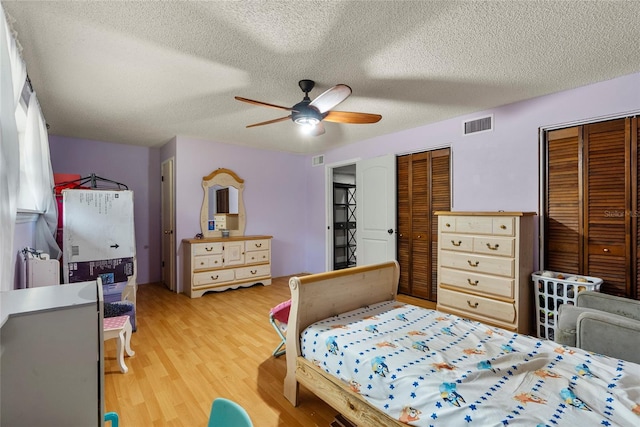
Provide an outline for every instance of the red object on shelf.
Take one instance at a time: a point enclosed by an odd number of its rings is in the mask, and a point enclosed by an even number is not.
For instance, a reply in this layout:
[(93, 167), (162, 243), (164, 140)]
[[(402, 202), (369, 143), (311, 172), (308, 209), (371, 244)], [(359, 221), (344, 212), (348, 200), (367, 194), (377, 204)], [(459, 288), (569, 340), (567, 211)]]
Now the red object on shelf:
[(54, 174), (54, 179), (55, 191), (56, 195), (60, 195), (63, 190), (69, 188), (79, 188), (79, 182), (81, 179), (81, 174)]
[(85, 188), (80, 186), (81, 174), (70, 174), (54, 173), (54, 188), (58, 212), (58, 223), (57, 227), (56, 240), (60, 248), (62, 248), (63, 213), (63, 203), (62, 192), (64, 189)]

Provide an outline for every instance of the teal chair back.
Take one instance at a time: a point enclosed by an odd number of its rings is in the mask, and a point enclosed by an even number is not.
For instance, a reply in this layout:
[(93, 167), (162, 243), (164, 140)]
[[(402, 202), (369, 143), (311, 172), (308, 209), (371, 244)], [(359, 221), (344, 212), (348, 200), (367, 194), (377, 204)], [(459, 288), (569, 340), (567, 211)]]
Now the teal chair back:
[(212, 404), (209, 420), (208, 427), (253, 427), (252, 421), (245, 409), (238, 404), (230, 400), (223, 398), (216, 398)]
[(119, 427), (119, 418), (117, 413), (115, 412), (106, 412), (104, 418), (105, 422), (109, 422), (111, 423), (110, 427)]

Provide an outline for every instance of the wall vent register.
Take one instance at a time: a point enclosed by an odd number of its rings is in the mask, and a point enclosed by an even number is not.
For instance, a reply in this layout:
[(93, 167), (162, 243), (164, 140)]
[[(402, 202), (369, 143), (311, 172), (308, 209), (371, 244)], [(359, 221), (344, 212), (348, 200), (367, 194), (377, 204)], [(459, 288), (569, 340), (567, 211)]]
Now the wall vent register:
[(479, 118), (463, 122), (463, 135), (468, 135), (483, 132), (493, 131), (493, 115), (488, 116)]

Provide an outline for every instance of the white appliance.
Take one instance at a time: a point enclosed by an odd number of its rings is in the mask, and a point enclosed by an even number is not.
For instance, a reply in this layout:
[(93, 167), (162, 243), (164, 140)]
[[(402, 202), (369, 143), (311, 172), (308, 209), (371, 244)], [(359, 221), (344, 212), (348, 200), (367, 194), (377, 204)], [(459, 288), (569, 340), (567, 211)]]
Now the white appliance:
[(54, 285), (60, 285), (60, 265), (58, 260), (50, 259), (49, 255), (45, 253), (39, 252), (31, 248), (24, 248), (22, 252), (24, 279), (22, 284), (21, 282), (22, 287), (31, 288)]

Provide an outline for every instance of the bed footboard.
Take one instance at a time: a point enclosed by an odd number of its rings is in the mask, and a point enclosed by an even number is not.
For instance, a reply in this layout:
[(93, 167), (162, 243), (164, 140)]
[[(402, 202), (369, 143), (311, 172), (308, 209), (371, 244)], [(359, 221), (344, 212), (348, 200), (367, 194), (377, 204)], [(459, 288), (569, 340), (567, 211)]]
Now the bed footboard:
[[(399, 265), (395, 260), (382, 263), (355, 267), (329, 272), (291, 278), (289, 282), (292, 302), (287, 331), (286, 350), (287, 373), (284, 384), (284, 396), (296, 407), (298, 403), (298, 390), (300, 382), (340, 412), (344, 408), (333, 406), (339, 403), (327, 400), (327, 390), (338, 390), (334, 387), (345, 389), (338, 380), (322, 374), (301, 358), (300, 334), (306, 327), (317, 321), (367, 305), (395, 299), (399, 280)], [(342, 401), (353, 403), (356, 399), (363, 403), (365, 401), (355, 393), (348, 396), (354, 399)], [(347, 402), (345, 408), (350, 408)]]

